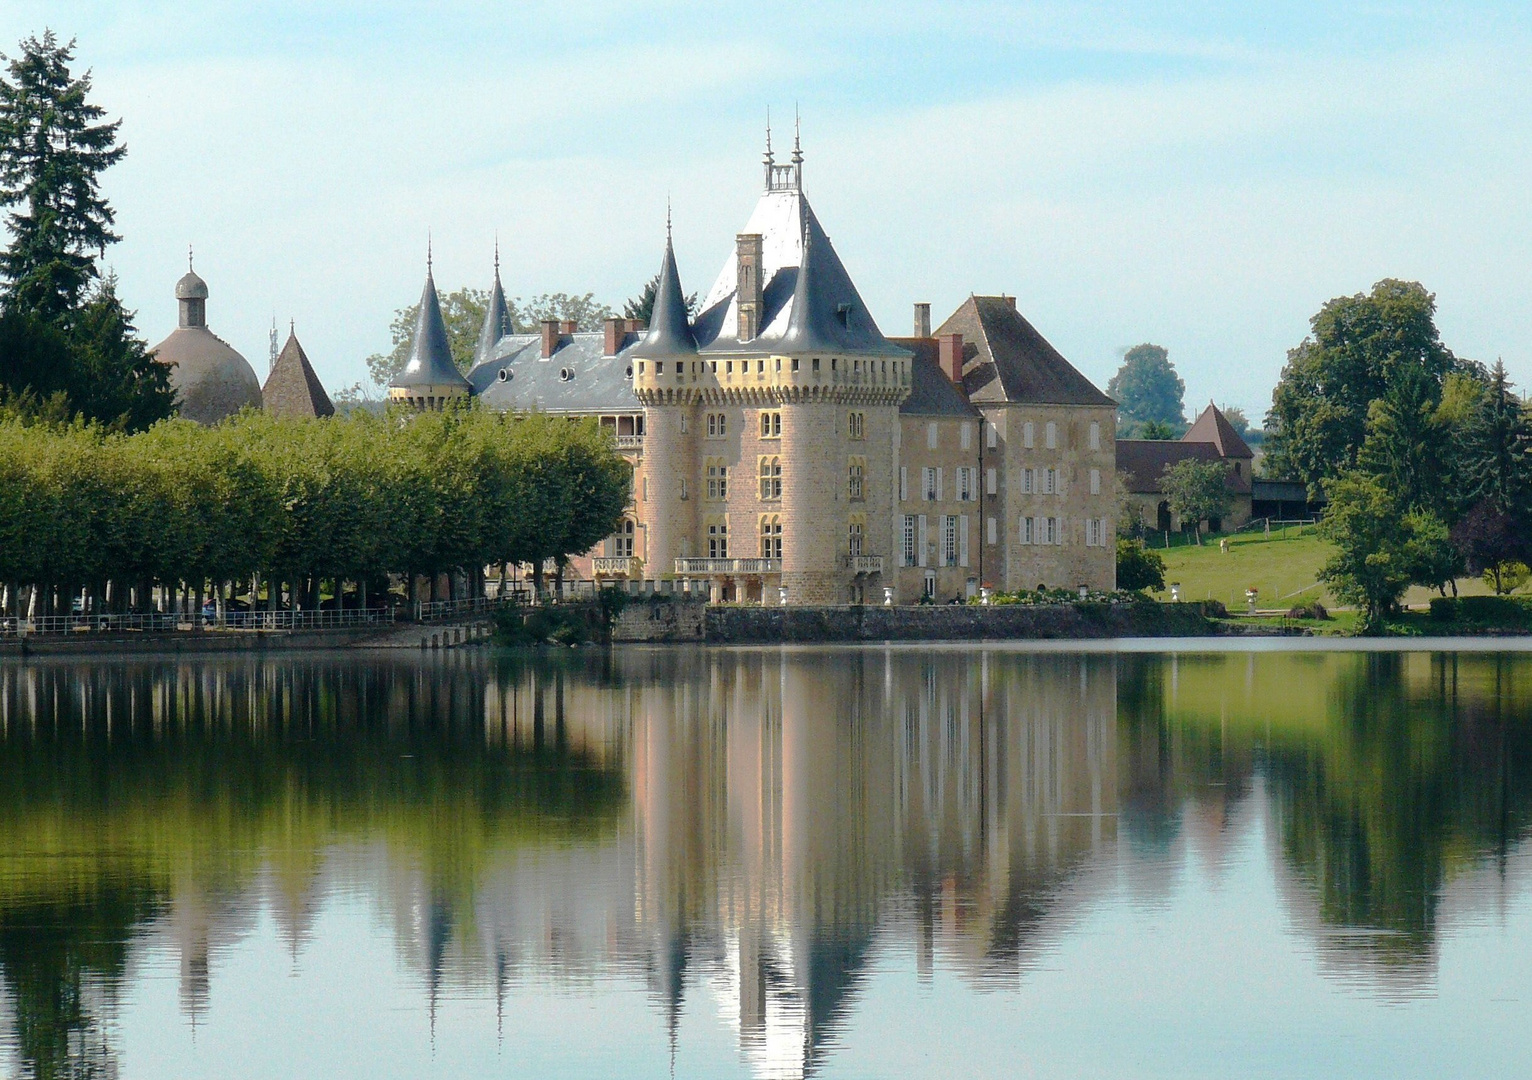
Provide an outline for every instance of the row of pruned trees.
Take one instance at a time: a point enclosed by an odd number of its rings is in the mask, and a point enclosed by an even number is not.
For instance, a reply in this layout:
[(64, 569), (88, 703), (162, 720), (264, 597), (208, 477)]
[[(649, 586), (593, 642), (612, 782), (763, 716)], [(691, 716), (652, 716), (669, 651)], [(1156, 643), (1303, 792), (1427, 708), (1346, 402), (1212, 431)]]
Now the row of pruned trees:
[(319, 420), (279, 420), (253, 412), (211, 429), (174, 419), (129, 436), (86, 423), (49, 424), (16, 416), (0, 419), (0, 581), (17, 610), (25, 594), (33, 614), (66, 614), (74, 596), (94, 597), (93, 611), (144, 611), (178, 593), (189, 602), (247, 587), (266, 604), (317, 606), (322, 583), (338, 598), (353, 584), (351, 603), (376, 603), (389, 574), (405, 576), (412, 601), (418, 579), (427, 582), (433, 599), (438, 578), (477, 581), (488, 564), (530, 564), (539, 580), (546, 561), (559, 565), (614, 531), (630, 496), (632, 470), (594, 421), (575, 422), (541, 415), (514, 417), (469, 407), (445, 412)]

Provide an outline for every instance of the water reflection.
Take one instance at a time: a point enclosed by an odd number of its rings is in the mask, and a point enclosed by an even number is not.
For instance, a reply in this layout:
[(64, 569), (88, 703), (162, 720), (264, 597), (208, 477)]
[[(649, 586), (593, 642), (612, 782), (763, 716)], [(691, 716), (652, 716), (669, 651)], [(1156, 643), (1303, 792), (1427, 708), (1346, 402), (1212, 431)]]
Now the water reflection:
[(0, 665), (0, 1044), (14, 1073), (37, 1076), (112, 1074), (116, 1025), (140, 956), (162, 949), (177, 957), (180, 1009), (191, 1024), (242, 990), (220, 981), (219, 963), (268, 914), (296, 970), (322, 941), (315, 920), (337, 897), (364, 897), (433, 1018), (444, 993), (507, 995), (532, 984), (597, 995), (612, 977), (644, 985), (673, 1048), (684, 1009), (715, 1009), (752, 1073), (802, 1077), (834, 1052), (880, 952), (910, 950), (917, 980), (950, 969), (977, 991), (1014, 987), (1104, 897), (1121, 888), (1143, 910), (1171, 909), (1186, 872), (1220, 880), (1242, 820), (1263, 819), (1272, 876), (1291, 927), (1318, 948), (1325, 970), (1390, 997), (1430, 990), (1451, 883), (1467, 876), (1502, 876), (1528, 825), (1530, 662), (1512, 655), (1306, 654), (1178, 656), (875, 650), (641, 650), (520, 657)]

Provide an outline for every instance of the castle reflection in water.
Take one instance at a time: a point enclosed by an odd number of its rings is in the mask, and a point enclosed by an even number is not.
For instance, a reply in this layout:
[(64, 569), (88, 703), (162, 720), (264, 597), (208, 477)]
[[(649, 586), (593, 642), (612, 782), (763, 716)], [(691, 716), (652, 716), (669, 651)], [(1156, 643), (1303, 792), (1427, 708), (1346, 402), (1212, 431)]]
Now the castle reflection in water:
[[(1506, 852), (1526, 834), (1532, 743), (1524, 720), (1532, 671), (1519, 657), (1368, 654), (1177, 657), (965, 649), (574, 651), (553, 657), (0, 665), (0, 1042), (24, 1060), (110, 1056), (102, 1015), (121, 992), (133, 949), (171, 948), (180, 958), (181, 1007), (192, 1017), (217, 1004), (218, 958), (270, 911), (298, 966), (319, 913), (336, 895), (366, 895), (432, 1004), (446, 991), (502, 994), (519, 986), (641, 979), (672, 1039), (683, 1009), (717, 1010), (758, 1076), (802, 1077), (828, 1052), (879, 952), (910, 950), (920, 978), (941, 966), (982, 985), (1013, 985), (1102, 890), (1124, 888), (1153, 903), (1190, 859), (1218, 873), (1242, 808), (1261, 804), (1273, 873), (1289, 914), (1336, 970), (1399, 994), (1430, 986), (1443, 888), (1458, 879), (1504, 875)], [(78, 1008), (50, 1035), (32, 995), (72, 994)], [(45, 928), (47, 950), (27, 938), (25, 926)]]

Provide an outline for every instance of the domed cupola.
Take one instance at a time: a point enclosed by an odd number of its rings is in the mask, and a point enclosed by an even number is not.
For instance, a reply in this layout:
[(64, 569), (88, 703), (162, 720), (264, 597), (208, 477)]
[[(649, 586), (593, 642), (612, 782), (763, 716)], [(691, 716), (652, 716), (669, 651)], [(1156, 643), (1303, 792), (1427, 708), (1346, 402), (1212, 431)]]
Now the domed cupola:
[(154, 349), (154, 359), (170, 366), (170, 381), (177, 393), (179, 415), (199, 423), (214, 424), (247, 406), (259, 409), (263, 403), (261, 387), (253, 368), (237, 351), (208, 330), (206, 323), (207, 284), (191, 267), (190, 251), (188, 272), (176, 283), (175, 294), (179, 307), (178, 328)]

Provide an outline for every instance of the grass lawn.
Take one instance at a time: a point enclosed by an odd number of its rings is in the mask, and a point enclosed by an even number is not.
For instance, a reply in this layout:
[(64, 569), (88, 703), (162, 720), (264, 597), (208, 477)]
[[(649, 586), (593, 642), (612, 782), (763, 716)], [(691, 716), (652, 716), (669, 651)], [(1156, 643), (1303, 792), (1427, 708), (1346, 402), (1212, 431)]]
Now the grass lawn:
[[(1330, 555), (1331, 546), (1317, 537), (1314, 526), (1290, 527), (1272, 531), (1269, 538), (1260, 530), (1224, 536), (1205, 537), (1200, 547), (1182, 535), (1171, 534), (1171, 548), (1164, 548), (1164, 533), (1150, 539), (1150, 546), (1166, 561), (1166, 583), (1180, 582), (1182, 600), (1218, 599), (1233, 612), (1245, 610), (1245, 590), (1252, 586), (1258, 589), (1258, 608), (1283, 609), (1317, 599), (1328, 607), (1335, 607), (1334, 599), (1317, 580), (1318, 570)], [(1423, 608), (1436, 593), (1420, 587), (1411, 587), (1403, 600), (1407, 606)], [(1479, 578), (1464, 578), (1457, 583), (1459, 593), (1466, 596), (1485, 595), (1490, 591)], [(1221, 551), (1219, 539), (1228, 539), (1228, 552)], [(1170, 599), (1168, 590), (1155, 594), (1158, 599)]]

